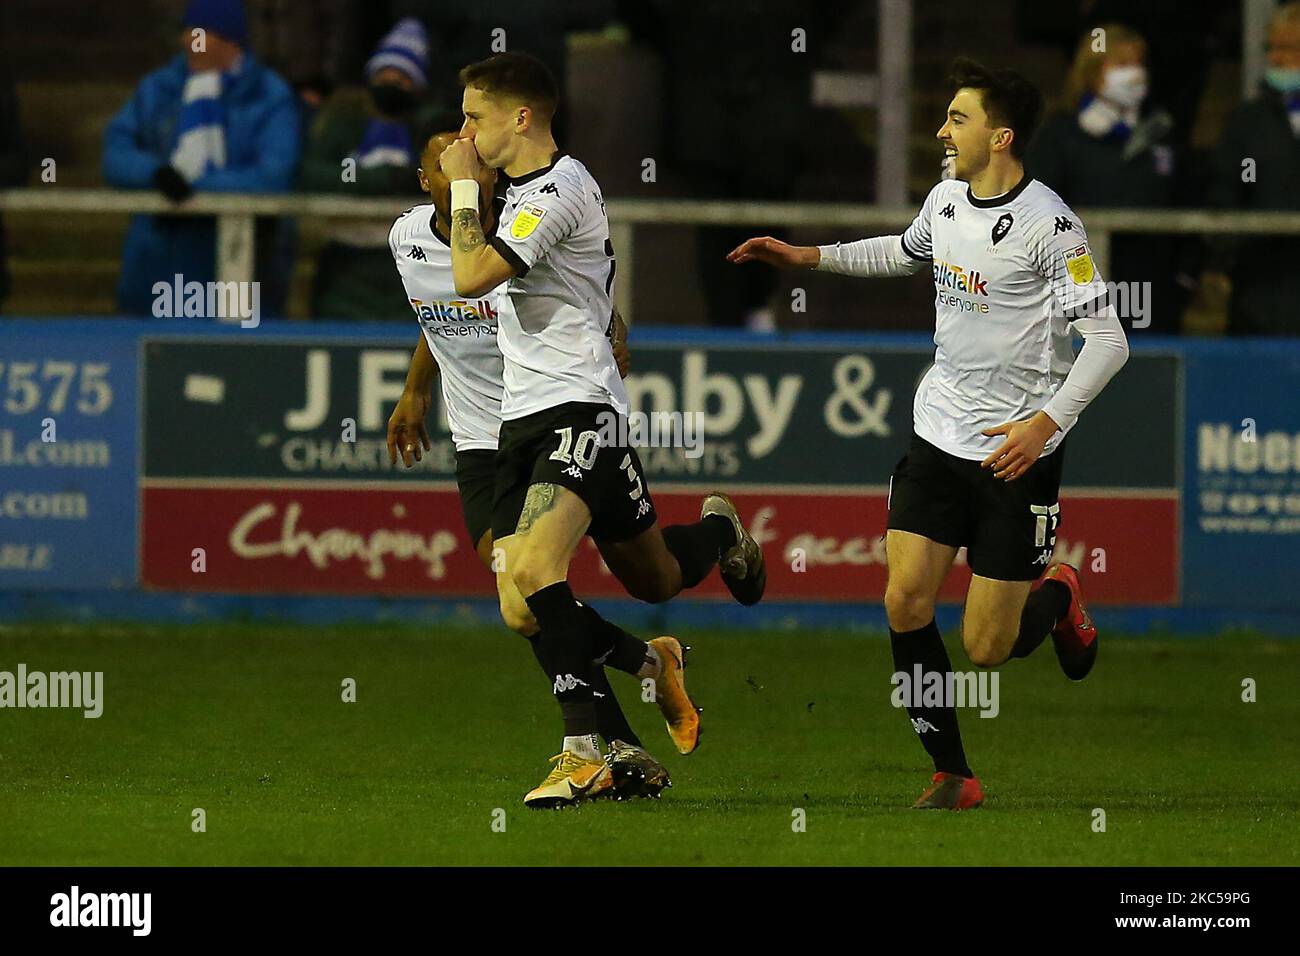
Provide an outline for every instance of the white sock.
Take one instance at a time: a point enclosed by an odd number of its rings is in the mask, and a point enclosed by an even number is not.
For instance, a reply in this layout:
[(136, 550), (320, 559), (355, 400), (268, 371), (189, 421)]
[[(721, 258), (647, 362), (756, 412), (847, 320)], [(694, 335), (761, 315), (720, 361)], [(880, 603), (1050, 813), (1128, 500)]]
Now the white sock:
[(577, 736), (564, 736), (562, 749), (573, 753), (583, 758), (591, 760), (599, 760), (600, 756), (597, 736), (593, 734)]
[(662, 672), (662, 662), (656, 649), (648, 643), (644, 646), (647, 659), (638, 671), (637, 676), (641, 678), (658, 678)]

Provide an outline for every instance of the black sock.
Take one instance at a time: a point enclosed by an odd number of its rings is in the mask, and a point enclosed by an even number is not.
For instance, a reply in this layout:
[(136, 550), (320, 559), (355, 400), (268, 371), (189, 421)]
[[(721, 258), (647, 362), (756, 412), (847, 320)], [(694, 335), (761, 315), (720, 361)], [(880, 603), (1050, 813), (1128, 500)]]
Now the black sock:
[[(592, 686), (598, 733), (609, 743), (619, 740), (641, 747), (641, 740), (632, 729), (610, 685), (603, 667), (593, 668)], [(543, 670), (547, 671), (540, 648), (539, 639), (540, 633), (526, 638)]]
[(694, 524), (664, 526), (662, 533), (668, 550), (676, 559), (681, 570), (683, 588), (694, 587), (706, 578), (723, 553), (737, 543), (734, 529), (730, 521), (719, 515), (709, 515)]
[(582, 605), (593, 638), (594, 660), (600, 664), (636, 676), (647, 661), (651, 659), (647, 652), (647, 644), (601, 616), (590, 605)]
[(1064, 583), (1048, 579), (1028, 596), (1022, 613), (1018, 637), (1011, 651), (1011, 658), (1023, 658), (1028, 656), (1042, 643), (1068, 611), (1071, 598), (1070, 590)]
[(565, 736), (593, 735), (598, 732), (593, 689), (594, 653), (589, 619), (575, 599), (567, 582), (557, 582), (534, 593), (525, 599), (540, 628), (537, 645), (538, 657), (552, 682), (552, 689), (564, 715)]
[[(957, 774), (964, 777), (973, 777), (962, 745), (955, 708), (951, 706), (910, 706), (906, 708), (922, 744), (934, 762), (936, 771)], [(915, 666), (919, 664), (923, 675), (936, 672), (944, 676), (951, 672), (951, 664), (936, 623), (933, 619), (927, 626), (908, 632), (890, 631), (895, 671), (907, 674), (909, 681), (914, 684)], [(920, 688), (914, 688), (919, 695)]]
[(615, 739), (640, 747), (642, 742), (630, 725), (609, 682), (604, 667), (595, 667), (593, 671), (593, 689), (595, 697), (594, 702), (599, 733), (605, 740), (607, 744), (612, 744)]

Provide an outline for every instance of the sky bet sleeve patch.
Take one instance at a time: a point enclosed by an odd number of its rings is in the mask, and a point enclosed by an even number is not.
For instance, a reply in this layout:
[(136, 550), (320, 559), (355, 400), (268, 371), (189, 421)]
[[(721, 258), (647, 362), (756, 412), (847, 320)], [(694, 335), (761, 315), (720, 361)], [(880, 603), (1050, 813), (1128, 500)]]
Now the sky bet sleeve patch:
[(511, 237), (520, 241), (531, 235), (546, 213), (545, 209), (535, 204), (525, 202), (520, 209), (513, 221), (511, 228)]
[(1066, 268), (1075, 285), (1087, 285), (1094, 279), (1095, 271), (1089, 248), (1084, 244), (1062, 253)]

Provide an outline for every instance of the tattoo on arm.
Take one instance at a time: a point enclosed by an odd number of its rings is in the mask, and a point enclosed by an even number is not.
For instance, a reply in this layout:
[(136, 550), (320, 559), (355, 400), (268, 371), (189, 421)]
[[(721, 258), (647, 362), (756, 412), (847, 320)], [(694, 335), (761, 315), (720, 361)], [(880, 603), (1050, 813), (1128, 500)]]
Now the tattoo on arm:
[(554, 507), (557, 487), (554, 483), (537, 483), (529, 487), (519, 520), (516, 529), (516, 534), (523, 534), (527, 533), (535, 521)]
[(460, 209), (453, 214), (452, 231), (452, 238), (456, 249), (462, 252), (470, 253), (485, 245), (485, 239), (478, 212), (472, 209)]

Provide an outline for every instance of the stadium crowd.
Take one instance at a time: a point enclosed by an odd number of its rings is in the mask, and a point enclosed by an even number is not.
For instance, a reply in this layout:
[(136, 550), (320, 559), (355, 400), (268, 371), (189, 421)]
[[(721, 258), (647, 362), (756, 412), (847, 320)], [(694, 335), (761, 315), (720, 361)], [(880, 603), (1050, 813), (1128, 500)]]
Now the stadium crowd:
[[(815, 60), (770, 56), (759, 34), (782, 22), (776, 0), (744, 0), (748, 15), (737, 17), (736, 4), (587, 0), (559, 5), (510, 0), (191, 0), (174, 34), (178, 50), (167, 64), (143, 77), (103, 134), (102, 176), (112, 188), (154, 190), (176, 203), (196, 193), (335, 193), (348, 196), (420, 196), (415, 169), (426, 136), (460, 127), (458, 66), (482, 57), (495, 24), (507, 22), (565, 83), (566, 37), (575, 30), (614, 30), (657, 51), (664, 108), (663, 159), (695, 198), (871, 201), (868, 177), (806, 185), (806, 115)], [(1027, 169), (1077, 207), (1300, 210), (1300, 1), (1279, 6), (1267, 32), (1267, 70), (1257, 96), (1236, 105), (1211, 151), (1191, 147), (1196, 102), (1208, 81), (1204, 48), (1187, 57), (1170, 2), (1146, 5), (1086, 3), (1071, 29), (1072, 58), (1028, 151)], [(1112, 240), (1110, 280), (1153, 282), (1156, 333), (1226, 331), (1232, 334), (1296, 334), (1292, 303), (1300, 289), (1294, 268), (1300, 237), (1205, 237), (1116, 234)], [(409, 312), (396, 289), (385, 224), (338, 223), (317, 253), (309, 313), (327, 319), (408, 319)], [(123, 251), (116, 306), (123, 314), (148, 314), (154, 283), (179, 273), (202, 282), (215, 278), (215, 222), (201, 217), (140, 215), (131, 222)], [(710, 314), (720, 323), (772, 328), (775, 280), (768, 271), (726, 268), (721, 254), (736, 242), (736, 229), (701, 229), (696, 263)], [(257, 261), (264, 315), (284, 314), (293, 267), (301, 245), (293, 219), (257, 222)], [(26, 178), (12, 78), (0, 74), (0, 188), (21, 185)], [(870, 152), (857, 141), (839, 160), (870, 163)], [(4, 235), (0, 230), (0, 302), (5, 294)], [(1243, 156), (1254, 159), (1253, 177), (1243, 177)], [(561, 111), (556, 130), (562, 146), (567, 118)], [(713, 40), (724, 29), (732, 37), (723, 50)]]

